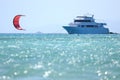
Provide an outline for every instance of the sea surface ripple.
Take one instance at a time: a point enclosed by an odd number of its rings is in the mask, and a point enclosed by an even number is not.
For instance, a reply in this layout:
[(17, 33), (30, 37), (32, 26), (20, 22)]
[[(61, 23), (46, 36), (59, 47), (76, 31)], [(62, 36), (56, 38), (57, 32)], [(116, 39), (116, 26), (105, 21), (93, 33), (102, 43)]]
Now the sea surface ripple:
[(0, 80), (120, 80), (120, 35), (118, 34), (107, 34), (101, 35), (103, 34), (96, 35), (98, 34), (92, 35), (89, 34), (85, 35), (78, 35), (58, 34), (0, 34)]

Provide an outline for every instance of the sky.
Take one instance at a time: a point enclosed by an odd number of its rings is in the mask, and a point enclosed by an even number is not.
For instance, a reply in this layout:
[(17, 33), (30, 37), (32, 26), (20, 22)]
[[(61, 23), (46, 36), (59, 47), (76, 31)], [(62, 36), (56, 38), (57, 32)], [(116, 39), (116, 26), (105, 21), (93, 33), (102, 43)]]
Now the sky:
[[(104, 27), (107, 27), (112, 32), (120, 33), (120, 9), (119, 11), (120, 5), (120, 0), (0, 0), (0, 33), (34, 33), (38, 32), (47, 33), (67, 33), (63, 28), (62, 26), (67, 25), (71, 22), (73, 22), (73, 20), (76, 16), (89, 14), (93, 14), (96, 21), (107, 23), (107, 26)], [(23, 29), (25, 29), (25, 31), (18, 30), (14, 28), (13, 23), (13, 19), (15, 15), (19, 15), (17, 14), (27, 15), (20, 18), (20, 24)]]

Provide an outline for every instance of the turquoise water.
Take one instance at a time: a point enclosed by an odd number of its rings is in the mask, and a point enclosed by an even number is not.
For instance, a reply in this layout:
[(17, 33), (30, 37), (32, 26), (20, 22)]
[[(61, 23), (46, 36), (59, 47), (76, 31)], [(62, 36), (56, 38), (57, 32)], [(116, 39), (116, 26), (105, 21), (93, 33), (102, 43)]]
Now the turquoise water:
[(101, 35), (78, 35), (58, 34), (0, 34), (0, 80), (120, 80), (120, 36), (119, 34)]

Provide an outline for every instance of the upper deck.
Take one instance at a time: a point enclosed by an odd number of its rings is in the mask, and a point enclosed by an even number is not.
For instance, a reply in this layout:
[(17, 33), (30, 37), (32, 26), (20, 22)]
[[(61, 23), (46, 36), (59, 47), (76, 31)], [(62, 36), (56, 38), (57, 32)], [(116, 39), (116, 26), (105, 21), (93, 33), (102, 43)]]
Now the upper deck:
[(90, 16), (77, 16), (74, 20), (74, 22), (72, 22), (68, 25), (76, 27), (82, 27), (80, 26), (84, 27), (88, 26), (93, 27), (104, 27), (102, 26), (107, 24), (105, 23), (99, 23), (95, 22), (94, 15)]
[(95, 16), (91, 15), (93, 16), (88, 17), (90, 16), (77, 16), (74, 20), (74, 22), (95, 22), (95, 19), (93, 17)]

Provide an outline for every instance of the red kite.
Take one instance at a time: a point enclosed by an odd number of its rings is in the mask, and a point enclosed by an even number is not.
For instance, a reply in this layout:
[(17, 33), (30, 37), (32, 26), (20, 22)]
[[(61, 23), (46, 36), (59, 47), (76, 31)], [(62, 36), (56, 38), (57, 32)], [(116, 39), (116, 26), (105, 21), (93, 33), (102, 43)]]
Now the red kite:
[(21, 30), (25, 30), (22, 28), (21, 27), (19, 23), (20, 17), (25, 15), (16, 15), (13, 20), (13, 24), (16, 29)]

